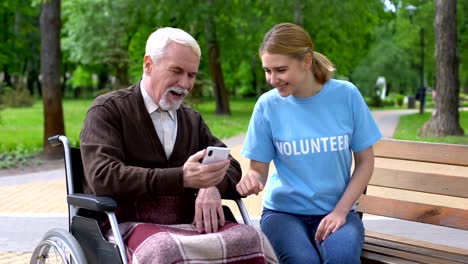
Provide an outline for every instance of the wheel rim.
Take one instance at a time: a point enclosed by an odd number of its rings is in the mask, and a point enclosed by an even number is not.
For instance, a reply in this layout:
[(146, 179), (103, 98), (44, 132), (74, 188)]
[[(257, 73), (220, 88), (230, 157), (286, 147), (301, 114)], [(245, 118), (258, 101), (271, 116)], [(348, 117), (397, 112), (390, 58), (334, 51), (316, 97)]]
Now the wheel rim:
[(33, 259), (37, 261), (34, 263), (41, 264), (47, 264), (60, 263), (69, 264), (76, 263), (76, 258), (73, 253), (68, 246), (64, 243), (60, 243), (60, 241), (56, 241), (51, 239), (46, 239), (48, 240), (41, 241), (33, 254)]

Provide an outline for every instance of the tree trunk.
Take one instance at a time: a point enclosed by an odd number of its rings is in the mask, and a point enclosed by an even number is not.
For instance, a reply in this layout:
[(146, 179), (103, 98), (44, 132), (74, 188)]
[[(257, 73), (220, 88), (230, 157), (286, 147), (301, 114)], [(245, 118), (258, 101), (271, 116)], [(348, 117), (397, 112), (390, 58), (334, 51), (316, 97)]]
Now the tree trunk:
[(35, 95), (36, 91), (37, 90), (38, 90), (40, 85), (38, 79), (39, 81), (39, 77), (38, 70), (34, 67), (36, 66), (31, 66), (31, 69), (28, 70), (27, 79), (27, 88), (33, 96)]
[(102, 89), (106, 88), (106, 86), (108, 82), (109, 78), (107, 70), (102, 70), (98, 72), (98, 83), (97, 88), (98, 90), (102, 90)]
[(128, 63), (124, 61), (126, 61), (126, 59), (123, 59), (123, 62), (119, 63), (116, 68), (116, 75), (117, 83), (114, 89), (119, 89), (127, 87), (129, 85), (128, 70)]
[(62, 105), (62, 99), (60, 83), (60, 59), (61, 55), (60, 46), (60, 31), (61, 25), (60, 12), (61, 0), (49, 0), (42, 1), (41, 8), (40, 22), (41, 40), (41, 48), (40, 52), (42, 81), (42, 95), (44, 110), (44, 150), (43, 154), (49, 158), (56, 158), (62, 156), (63, 152), (61, 148), (54, 148), (48, 142), (48, 138), (57, 134), (65, 134)]
[(304, 26), (304, 7), (305, 3), (301, 0), (295, 0), (294, 9), (294, 23), (302, 27)]
[[(231, 115), (230, 110), (227, 91), (226, 90), (224, 82), (223, 74), (220, 61), (219, 49), (217, 41), (216, 30), (215, 24), (213, 20), (213, 16), (214, 12), (209, 12), (205, 19), (205, 33), (207, 45), (209, 66), (212, 81), (214, 84), (214, 92), (216, 103), (216, 109), (215, 114), (220, 115)], [(214, 4), (214, 0), (208, 0), (209, 8), (213, 8)]]
[(460, 125), (459, 118), (459, 64), (457, 54), (457, 16), (456, 12), (457, 0), (435, 0), (435, 17), (434, 26), (436, 41), (436, 101), (436, 107), (432, 117), (419, 131), (419, 136), (435, 136), (439, 137), (453, 135), (463, 135), (464, 132)]

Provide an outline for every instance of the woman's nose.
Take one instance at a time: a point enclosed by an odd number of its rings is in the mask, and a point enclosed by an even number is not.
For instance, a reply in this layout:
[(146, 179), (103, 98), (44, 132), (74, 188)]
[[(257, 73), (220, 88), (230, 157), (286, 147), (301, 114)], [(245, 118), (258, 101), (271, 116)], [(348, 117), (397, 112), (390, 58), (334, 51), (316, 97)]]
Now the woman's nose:
[(270, 74), (270, 78), (269, 80), (270, 84), (274, 85), (275, 83), (276, 85), (277, 80), (277, 76), (275, 74), (271, 73)]

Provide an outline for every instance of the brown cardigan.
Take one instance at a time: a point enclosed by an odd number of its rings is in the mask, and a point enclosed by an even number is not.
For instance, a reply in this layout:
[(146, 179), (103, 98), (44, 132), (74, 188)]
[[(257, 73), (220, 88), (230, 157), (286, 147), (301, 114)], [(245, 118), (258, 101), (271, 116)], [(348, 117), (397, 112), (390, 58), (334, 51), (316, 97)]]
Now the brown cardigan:
[[(157, 135), (150, 116), (145, 107), (139, 83), (128, 88), (111, 92), (96, 98), (87, 113), (80, 139), (80, 145), (85, 173), (84, 189), (86, 193), (110, 196), (116, 199), (119, 203), (120, 221), (139, 221), (169, 224), (176, 223), (187, 223), (193, 221), (194, 203), (198, 190), (188, 188), (184, 188), (182, 167), (190, 155), (209, 146), (226, 146), (212, 134), (199, 113), (188, 106), (183, 104), (177, 111), (178, 128), (175, 145), (171, 156), (167, 159), (162, 145)], [(234, 158), (230, 157), (231, 163), (223, 181), (217, 187), (222, 195), (235, 190), (235, 186), (241, 178), (241, 168), (239, 164)]]

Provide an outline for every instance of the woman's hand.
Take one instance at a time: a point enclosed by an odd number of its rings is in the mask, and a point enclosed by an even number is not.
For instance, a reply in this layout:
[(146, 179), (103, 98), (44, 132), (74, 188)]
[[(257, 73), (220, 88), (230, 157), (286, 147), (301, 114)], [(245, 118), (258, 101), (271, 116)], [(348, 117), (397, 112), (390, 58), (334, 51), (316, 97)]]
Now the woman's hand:
[(346, 218), (349, 212), (340, 212), (336, 210), (333, 210), (333, 211), (324, 218), (323, 218), (318, 227), (315, 235), (315, 239), (317, 243), (320, 243), (326, 239), (327, 239), (330, 234), (334, 233), (340, 229), (346, 222)]
[(269, 164), (252, 160), (251, 159), (249, 169), (245, 176), (241, 180), (237, 185), (236, 188), (239, 193), (246, 196), (252, 194), (258, 195), (264, 188), (268, 175), (268, 168)]

